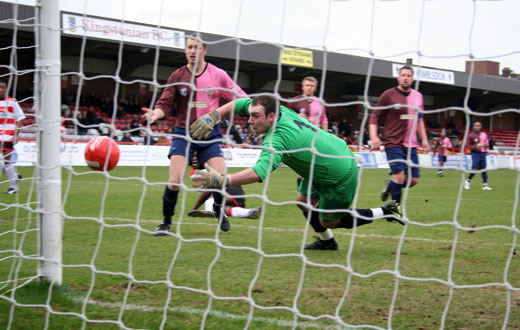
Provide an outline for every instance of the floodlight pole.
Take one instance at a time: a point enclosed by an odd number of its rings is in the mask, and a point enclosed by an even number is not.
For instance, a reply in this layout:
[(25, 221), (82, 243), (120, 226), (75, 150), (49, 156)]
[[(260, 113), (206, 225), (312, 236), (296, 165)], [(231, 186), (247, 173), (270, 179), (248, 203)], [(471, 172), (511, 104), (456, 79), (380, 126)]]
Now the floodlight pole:
[(39, 125), (38, 148), (40, 171), (38, 187), (39, 215), (39, 255), (41, 259), (38, 264), (38, 274), (41, 281), (47, 281), (58, 285), (62, 284), (62, 240), (63, 224), (61, 210), (61, 175), (60, 158), (61, 138), (60, 134), (61, 104), (61, 82), (60, 19), (59, 0), (38, 0), (36, 8), (39, 19), (39, 37), (36, 58), (36, 65), (39, 82), (39, 90), (34, 92), (38, 94), (39, 110)]

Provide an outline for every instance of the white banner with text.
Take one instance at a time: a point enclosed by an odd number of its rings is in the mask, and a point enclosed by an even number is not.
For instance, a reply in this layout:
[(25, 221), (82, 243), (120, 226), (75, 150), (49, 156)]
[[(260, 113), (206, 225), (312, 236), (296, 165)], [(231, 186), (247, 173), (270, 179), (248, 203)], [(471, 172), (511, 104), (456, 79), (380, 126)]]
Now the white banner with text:
[(82, 36), (118, 41), (123, 41), (152, 46), (156, 46), (185, 49), (185, 34), (183, 31), (166, 28), (161, 28), (139, 24), (83, 16), (63, 13), (62, 18), (63, 34)]
[[(167, 156), (170, 146), (119, 145), (120, 155), (118, 166), (169, 166), (169, 160)], [(222, 148), (227, 167), (252, 167), (256, 162), (262, 150), (258, 148)], [(61, 144), (61, 166), (86, 166), (84, 158), (85, 143), (78, 143), (66, 142)], [(37, 161), (37, 146), (35, 142), (20, 141), (15, 147), (17, 166), (33, 166)], [(389, 168), (385, 152), (356, 152), (355, 156), (359, 166), (366, 168)], [(520, 160), (508, 155), (487, 155), (487, 169), (512, 169), (520, 167)], [(447, 169), (471, 169), (471, 156), (467, 155), (463, 156), (457, 155), (449, 155), (447, 161), (443, 166)], [(419, 162), (421, 167), (438, 167), (438, 158), (428, 154), (419, 154)]]

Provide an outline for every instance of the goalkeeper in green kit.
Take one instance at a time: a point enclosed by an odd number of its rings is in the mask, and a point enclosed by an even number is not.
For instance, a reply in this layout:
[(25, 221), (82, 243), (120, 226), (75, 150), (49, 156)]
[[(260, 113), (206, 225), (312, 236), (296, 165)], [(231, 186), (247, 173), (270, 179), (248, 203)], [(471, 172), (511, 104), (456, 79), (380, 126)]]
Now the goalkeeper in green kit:
[[(358, 169), (354, 155), (343, 140), (319, 128), (286, 107), (280, 106), (273, 96), (261, 95), (253, 98), (238, 99), (217, 109), (221, 117), (227, 117), (234, 110), (237, 115), (249, 116), (249, 121), (255, 134), (265, 134), (262, 152), (256, 164), (251, 168), (229, 175), (220, 174), (206, 164), (207, 171), (197, 171), (192, 179), (195, 187), (204, 188), (219, 188), (225, 185), (243, 185), (262, 181), (283, 162), (303, 178), (299, 187), (298, 201), (304, 210), (304, 216), (310, 220), (310, 224), (317, 233), (325, 232), (329, 228), (351, 228), (370, 223), (375, 219), (383, 218), (389, 221), (404, 224), (400, 219), (399, 205), (394, 201), (390, 201), (381, 207), (370, 209), (349, 209), (353, 200), (357, 185)], [(212, 118), (219, 118), (210, 113), (200, 118), (191, 125), (190, 130), (195, 139), (201, 139), (211, 132), (215, 123)], [(330, 247), (324, 249), (337, 250), (337, 244), (333, 237), (331, 242), (318, 238), (319, 242)], [(310, 205), (319, 208), (319, 212), (309, 209)]]

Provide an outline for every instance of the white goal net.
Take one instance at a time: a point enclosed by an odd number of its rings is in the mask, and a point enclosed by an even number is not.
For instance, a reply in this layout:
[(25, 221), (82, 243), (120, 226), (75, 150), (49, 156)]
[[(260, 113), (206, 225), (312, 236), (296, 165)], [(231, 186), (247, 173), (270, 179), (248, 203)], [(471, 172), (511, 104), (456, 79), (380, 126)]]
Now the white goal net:
[[(5, 96), (14, 98), (25, 114), (13, 152), (4, 139), (0, 190), (6, 191), (15, 184), (6, 173), (14, 164), (17, 192), (0, 194), (0, 327), (8, 329), (111, 328), (134, 329), (345, 329), (356, 328), (383, 329), (517, 329), (520, 323), (520, 260), (518, 239), (520, 88), (520, 43), (512, 31), (519, 31), (517, 1), (359, 1), (201, 1), (189, 4), (178, 1), (38, 1), (0, 1), (0, 81), (5, 83)], [(231, 230), (223, 232), (214, 218), (187, 216), (197, 206), (200, 192), (192, 186), (187, 162), (170, 229), (165, 236), (154, 236), (156, 228), (163, 221), (162, 204), (170, 166), (167, 156), (172, 139), (184, 137), (172, 131), (181, 110), (173, 107), (172, 114), (152, 123), (143, 119), (143, 108), (153, 109), (167, 85), (170, 74), (188, 62), (186, 36), (204, 38), (207, 48), (206, 61), (221, 69), (249, 95), (270, 94), (284, 106), (301, 93), (305, 76), (317, 78), (316, 100), (325, 105), (329, 132), (342, 138), (355, 154), (360, 176), (351, 208), (365, 209), (382, 207), (381, 192), (390, 168), (384, 149), (373, 150), (368, 132), (371, 117), (383, 92), (396, 86), (400, 68), (407, 63), (415, 69), (413, 87), (424, 95), (424, 108), (410, 107), (424, 120), (430, 151), (419, 146), (418, 165), (409, 167), (421, 169), (419, 184), (402, 190), (401, 204), (403, 226), (378, 218), (366, 226), (332, 229), (338, 250), (306, 250), (317, 234), (297, 206), (297, 173), (281, 165), (262, 182), (243, 186), (244, 192), (224, 200), (246, 204), (230, 213)], [(251, 130), (248, 117), (233, 115), (223, 123), (223, 152), (229, 174), (253, 166), (261, 153), (263, 136)], [(110, 172), (90, 170), (83, 157), (86, 143), (101, 134), (119, 142), (119, 165)], [(472, 172), (471, 134), (475, 122), (480, 122), (490, 141), (486, 167)], [(453, 145), (441, 166), (438, 157), (440, 136), (444, 130)], [(7, 135), (6, 128), (10, 109), (0, 107), (0, 134)], [(219, 87), (196, 89), (197, 93), (237, 92)], [(191, 97), (194, 102), (195, 86), (191, 79)]]

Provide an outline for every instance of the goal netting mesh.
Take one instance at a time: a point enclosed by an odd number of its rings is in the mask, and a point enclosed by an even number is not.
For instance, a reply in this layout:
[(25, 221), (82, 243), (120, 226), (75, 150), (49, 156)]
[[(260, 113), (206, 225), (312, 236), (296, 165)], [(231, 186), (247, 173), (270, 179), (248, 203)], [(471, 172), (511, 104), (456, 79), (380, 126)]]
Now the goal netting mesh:
[[(1, 46), (0, 79), (7, 83), (6, 95), (16, 98), (26, 116), (13, 157), (20, 179), (18, 193), (0, 195), (0, 326), (9, 329), (39, 328), (208, 329), (339, 328), (403, 329), (458, 328), (517, 328), (520, 323), (520, 258), (517, 251), (519, 230), (517, 221), (520, 180), (518, 172), (518, 101), (485, 110), (474, 102), (475, 60), (499, 60), (520, 51), (480, 56), (471, 49), (479, 38), (487, 38), (478, 25), (486, 11), (503, 12), (511, 2), (473, 1), (464, 17), (465, 52), (453, 52), (448, 49), (432, 49), (422, 40), (435, 18), (438, 24), (453, 24), (454, 13), (447, 22), (428, 14), (450, 11), (451, 1), (423, 1), (409, 17), (400, 15), (412, 1), (374, 1), (354, 16), (351, 12), (362, 1), (270, 2), (271, 16), (258, 15), (258, 7), (250, 1), (231, 1), (230, 17), (215, 17), (216, 5), (227, 9), (230, 4), (201, 1), (178, 12), (174, 2), (109, 2), (87, 1), (74, 13), (69, 7), (60, 13), (61, 64), (41, 59), (42, 22), (41, 13), (52, 1), (40, 1), (37, 6), (0, 1), (0, 9), (11, 16), (0, 21), (1, 38), (12, 42)], [(168, 180), (168, 152), (173, 121), (170, 117), (151, 125), (140, 120), (141, 107), (153, 107), (176, 64), (183, 61), (184, 33), (212, 33), (211, 24), (233, 25), (229, 36), (208, 39), (208, 49), (227, 42), (236, 45), (235, 60), (228, 74), (249, 93), (271, 93), (284, 103), (298, 90), (288, 90), (306, 75), (314, 75), (320, 82), (316, 95), (333, 113), (357, 122), (359, 139), (352, 144), (361, 167), (354, 208), (380, 207), (380, 190), (388, 174), (383, 153), (363, 148), (363, 136), (381, 86), (394, 87), (396, 81), (372, 75), (379, 65), (403, 64), (403, 57), (414, 57), (418, 69), (428, 61), (467, 60), (470, 64), (461, 99), (455, 103), (454, 91), (446, 89), (447, 103), (422, 111), (425, 120), (460, 119), (460, 151), (451, 155), (442, 177), (437, 177), (438, 164), (432, 155), (421, 154), (421, 181), (416, 187), (403, 190), (402, 209), (405, 226), (378, 220), (364, 227), (334, 230), (339, 251), (304, 251), (304, 245), (312, 241), (313, 232), (296, 206), (296, 174), (286, 167), (277, 168), (263, 183), (244, 186), (246, 207), (263, 207), (259, 219), (231, 217), (231, 231), (223, 233), (214, 218), (194, 218), (186, 216), (199, 195), (186, 173), (182, 183), (170, 234), (160, 238), (152, 234), (161, 220), (162, 193)], [(471, 191), (463, 188), (470, 170), (464, 153), (471, 122), (498, 123), (502, 117), (517, 121), (510, 155), (493, 155), (489, 178), (493, 191), (481, 191), (480, 172), (473, 178)], [(342, 91), (344, 95), (359, 94), (359, 98), (325, 97), (331, 73), (326, 54), (350, 53), (371, 59), (365, 68), (353, 67), (351, 72), (364, 74), (345, 78), (344, 88), (361, 80), (361, 90)], [(119, 140), (128, 133), (130, 142), (120, 144), (120, 166), (109, 172), (94, 172), (84, 165), (82, 156), (87, 140), (101, 134)], [(248, 119), (233, 116), (226, 128), (225, 151), (229, 172), (235, 172), (256, 157), (261, 148), (253, 138), (237, 145), (231, 138), (237, 125), (246, 132)], [(253, 64), (241, 61), (241, 51), (252, 45), (276, 49), (280, 61), (273, 70), (261, 58), (257, 61), (276, 74), (262, 87), (239, 70)], [(43, 142), (59, 116), (64, 116), (58, 168), (42, 164)], [(318, 70), (296, 64), (284, 64), (286, 34), (297, 34), (292, 51), (324, 53)], [(45, 113), (46, 86), (41, 81), (48, 76), (58, 76), (62, 88), (60, 115), (49, 120)], [(385, 28), (384, 15), (394, 16), (415, 32), (385, 40), (379, 36)], [(48, 239), (61, 249), (62, 260), (47, 260), (42, 252)], [(61, 187), (58, 212), (48, 205), (48, 186)], [(59, 220), (61, 237), (41, 237), (50, 219)], [(41, 175), (56, 168), (61, 172), (61, 183)], [(310, 29), (321, 34), (321, 43), (305, 41)], [(276, 26), (276, 37), (263, 35), (263, 25)], [(243, 35), (247, 25), (257, 25), (256, 38)], [(477, 101), (493, 97), (498, 106), (495, 93), (478, 91)], [(315, 7), (314, 16), (301, 14), (301, 6)], [(189, 17), (189, 27), (176, 26), (170, 15), (183, 22)], [(4, 172), (0, 177), (1, 190), (6, 190), (9, 182)], [(300, 78), (287, 81), (285, 73), (303, 72)], [(408, 38), (417, 40), (414, 47), (398, 47)], [(49, 266), (58, 266), (63, 276), (55, 277)], [(208, 53), (208, 62), (222, 61), (221, 57)], [(297, 14), (303, 15), (296, 27), (289, 24)], [(349, 24), (356, 15), (364, 18), (362, 24)], [(413, 85), (420, 91), (426, 76)], [(364, 42), (348, 42), (359, 34)], [(173, 62), (160, 61), (165, 57), (178, 58)], [(453, 71), (431, 69), (440, 74)], [(239, 157), (246, 163), (232, 163)], [(91, 34), (102, 31), (103, 38)], [(95, 121), (83, 121), (93, 115)]]

